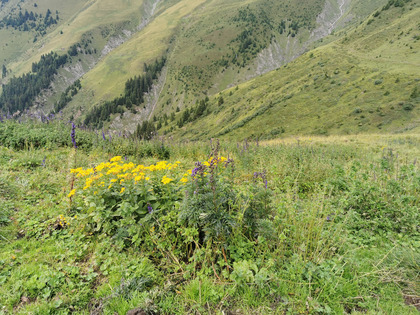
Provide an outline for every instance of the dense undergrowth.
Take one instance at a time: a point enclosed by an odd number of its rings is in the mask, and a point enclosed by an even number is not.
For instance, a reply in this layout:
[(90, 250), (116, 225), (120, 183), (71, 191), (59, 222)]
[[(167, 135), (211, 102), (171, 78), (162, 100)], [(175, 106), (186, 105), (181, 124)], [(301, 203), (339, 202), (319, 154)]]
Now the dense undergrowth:
[(8, 122), (0, 124), (0, 295), (0, 313), (45, 314), (89, 313), (94, 314), (125, 314), (129, 309), (140, 308), (148, 314), (249, 314), (331, 314), (354, 313), (417, 314), (413, 304), (419, 303), (419, 239), (420, 175), (417, 160), (420, 138), (415, 136), (382, 137), (381, 141), (364, 144), (356, 140), (332, 142), (328, 138), (263, 145), (256, 143), (206, 143), (136, 142), (116, 137), (104, 140), (102, 136), (76, 130), (77, 150), (72, 145), (69, 129), (54, 124), (28, 125)]

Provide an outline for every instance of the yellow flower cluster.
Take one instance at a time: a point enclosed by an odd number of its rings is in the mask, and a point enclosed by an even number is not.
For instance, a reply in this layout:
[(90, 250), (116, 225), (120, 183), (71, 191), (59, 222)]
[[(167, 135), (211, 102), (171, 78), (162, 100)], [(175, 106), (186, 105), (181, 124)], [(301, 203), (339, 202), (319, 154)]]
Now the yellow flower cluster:
[(60, 214), (58, 219), (59, 223), (60, 226), (65, 227), (66, 225), (70, 225), (71, 224), (67, 222), (66, 218), (62, 215)]
[[(84, 169), (80, 167), (75, 169), (71, 169), (71, 173), (76, 175), (79, 178), (85, 178), (85, 184), (82, 190), (86, 190), (96, 185), (98, 187), (105, 187), (104, 175), (110, 178), (110, 179), (107, 185), (108, 189), (112, 188), (114, 184), (118, 184), (123, 185), (126, 180), (134, 180), (134, 183), (150, 180), (151, 173), (163, 171), (170, 171), (178, 167), (181, 162), (169, 163), (164, 160), (152, 165), (146, 166), (139, 164), (137, 165), (131, 162), (127, 163), (124, 162), (121, 156), (112, 157), (109, 162), (103, 162), (95, 167)], [(160, 181), (165, 185), (174, 180), (164, 175)], [(68, 197), (74, 196), (76, 192), (75, 188), (69, 193)], [(126, 188), (122, 187), (119, 193), (123, 194)], [(103, 180), (97, 181), (103, 177)]]
[(69, 199), (70, 198), (75, 195), (76, 189), (73, 189), (73, 191), (72, 189), (68, 195)]
[(171, 182), (172, 181), (174, 180), (169, 178), (165, 175), (162, 179), (161, 182), (166, 185), (167, 184)]

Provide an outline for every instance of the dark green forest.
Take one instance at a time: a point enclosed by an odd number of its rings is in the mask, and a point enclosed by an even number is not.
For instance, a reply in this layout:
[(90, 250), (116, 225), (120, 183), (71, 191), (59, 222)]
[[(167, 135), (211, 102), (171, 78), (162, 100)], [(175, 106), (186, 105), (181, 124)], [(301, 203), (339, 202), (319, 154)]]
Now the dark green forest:
[(150, 91), (154, 81), (156, 80), (166, 61), (166, 57), (162, 57), (160, 60), (156, 60), (151, 66), (144, 64), (144, 74), (131, 78), (126, 82), (123, 96), (114, 99), (114, 100), (106, 102), (100, 106), (96, 106), (88, 113), (84, 122), (86, 125), (101, 128), (104, 121), (109, 121), (111, 114), (124, 113), (124, 107), (127, 109), (131, 109), (144, 103), (144, 94)]
[(3, 89), (0, 98), (0, 111), (7, 113), (13, 113), (20, 112), (32, 106), (33, 102), (43, 89), (47, 89), (50, 85), (59, 68), (63, 66), (67, 61), (68, 55), (59, 56), (56, 52), (52, 52), (41, 56), (41, 60), (37, 63), (32, 63), (32, 72), (24, 74), (20, 77), (12, 77), (7, 84), (3, 85)]
[[(13, 15), (9, 15), (4, 18), (0, 21), (0, 28), (8, 28), (10, 27), (16, 30), (23, 31), (28, 31), (32, 30), (36, 31), (40, 35), (45, 35), (47, 28), (58, 23), (59, 17), (57, 10), (55, 17), (53, 15), (50, 9), (47, 9), (45, 15), (36, 13), (32, 11), (28, 12), (26, 9), (23, 14), (21, 9), (18, 14)], [(34, 40), (36, 42), (36, 36)]]

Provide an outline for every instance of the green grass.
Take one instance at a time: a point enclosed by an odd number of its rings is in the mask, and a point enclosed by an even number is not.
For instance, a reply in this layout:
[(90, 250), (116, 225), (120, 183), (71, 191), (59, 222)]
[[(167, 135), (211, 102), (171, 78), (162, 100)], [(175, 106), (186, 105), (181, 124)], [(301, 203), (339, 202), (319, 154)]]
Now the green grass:
[[(385, 135), (286, 138), (262, 143), (250, 142), (239, 143), (221, 142), (220, 155), (232, 157), (235, 162), (232, 185), (226, 186), (223, 177), (218, 175), (216, 189), (224, 189), (235, 196), (234, 207), (235, 229), (224, 242), (225, 259), (218, 241), (210, 241), (195, 249), (188, 244), (193, 240), (198, 244), (202, 242), (192, 227), (182, 225), (178, 215), (197, 206), (186, 199), (176, 203), (166, 215), (157, 214), (153, 232), (143, 234), (140, 239), (122, 241), (119, 235), (84, 227), (93, 225), (87, 209), (92, 208), (80, 194), (90, 198), (88, 190), (78, 193), (70, 206), (67, 196), (73, 179), (68, 169), (76, 167), (93, 167), (115, 155), (125, 155), (128, 147), (154, 145), (130, 142), (115, 137), (111, 144), (107, 139), (82, 150), (52, 145), (47, 148), (37, 147), (30, 137), (22, 150), (0, 146), (0, 236), (0, 307), (2, 313), (27, 314), (67, 313), (86, 314), (97, 310), (107, 314), (121, 314), (138, 307), (146, 311), (167, 314), (222, 314), (230, 311), (241, 314), (317, 313), (417, 314), (415, 308), (406, 304), (405, 299), (419, 297), (419, 220), (418, 213), (420, 188), (418, 162), (420, 139), (418, 135)], [(180, 160), (182, 169), (193, 168), (195, 161), (207, 160), (211, 144), (202, 142), (186, 144), (173, 142), (166, 144), (170, 161)], [(250, 217), (238, 215), (251, 206), (258, 212), (267, 200), (269, 213), (258, 221), (254, 235), (240, 228)], [(48, 137), (50, 125), (18, 125), (21, 134), (25, 128), (30, 134), (36, 126), (39, 138)], [(129, 161), (149, 165), (158, 161), (155, 155), (127, 155)], [(0, 129), (0, 134), (19, 137), (9, 121), (8, 128)], [(267, 189), (261, 179), (254, 183), (254, 172), (266, 173)], [(70, 224), (60, 228), (60, 215)], [(76, 129), (76, 140), (81, 141), (82, 132)], [(154, 224), (147, 218), (141, 224)], [(76, 179), (76, 188), (82, 179)], [(99, 208), (91, 214), (101, 213)]]

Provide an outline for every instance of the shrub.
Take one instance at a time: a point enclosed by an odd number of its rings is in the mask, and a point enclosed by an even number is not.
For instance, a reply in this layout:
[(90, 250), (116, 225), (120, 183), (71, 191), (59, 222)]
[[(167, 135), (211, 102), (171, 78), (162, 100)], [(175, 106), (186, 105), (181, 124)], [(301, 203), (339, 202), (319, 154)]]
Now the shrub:
[(411, 103), (406, 103), (403, 105), (403, 109), (406, 111), (410, 111), (414, 109), (414, 105)]

